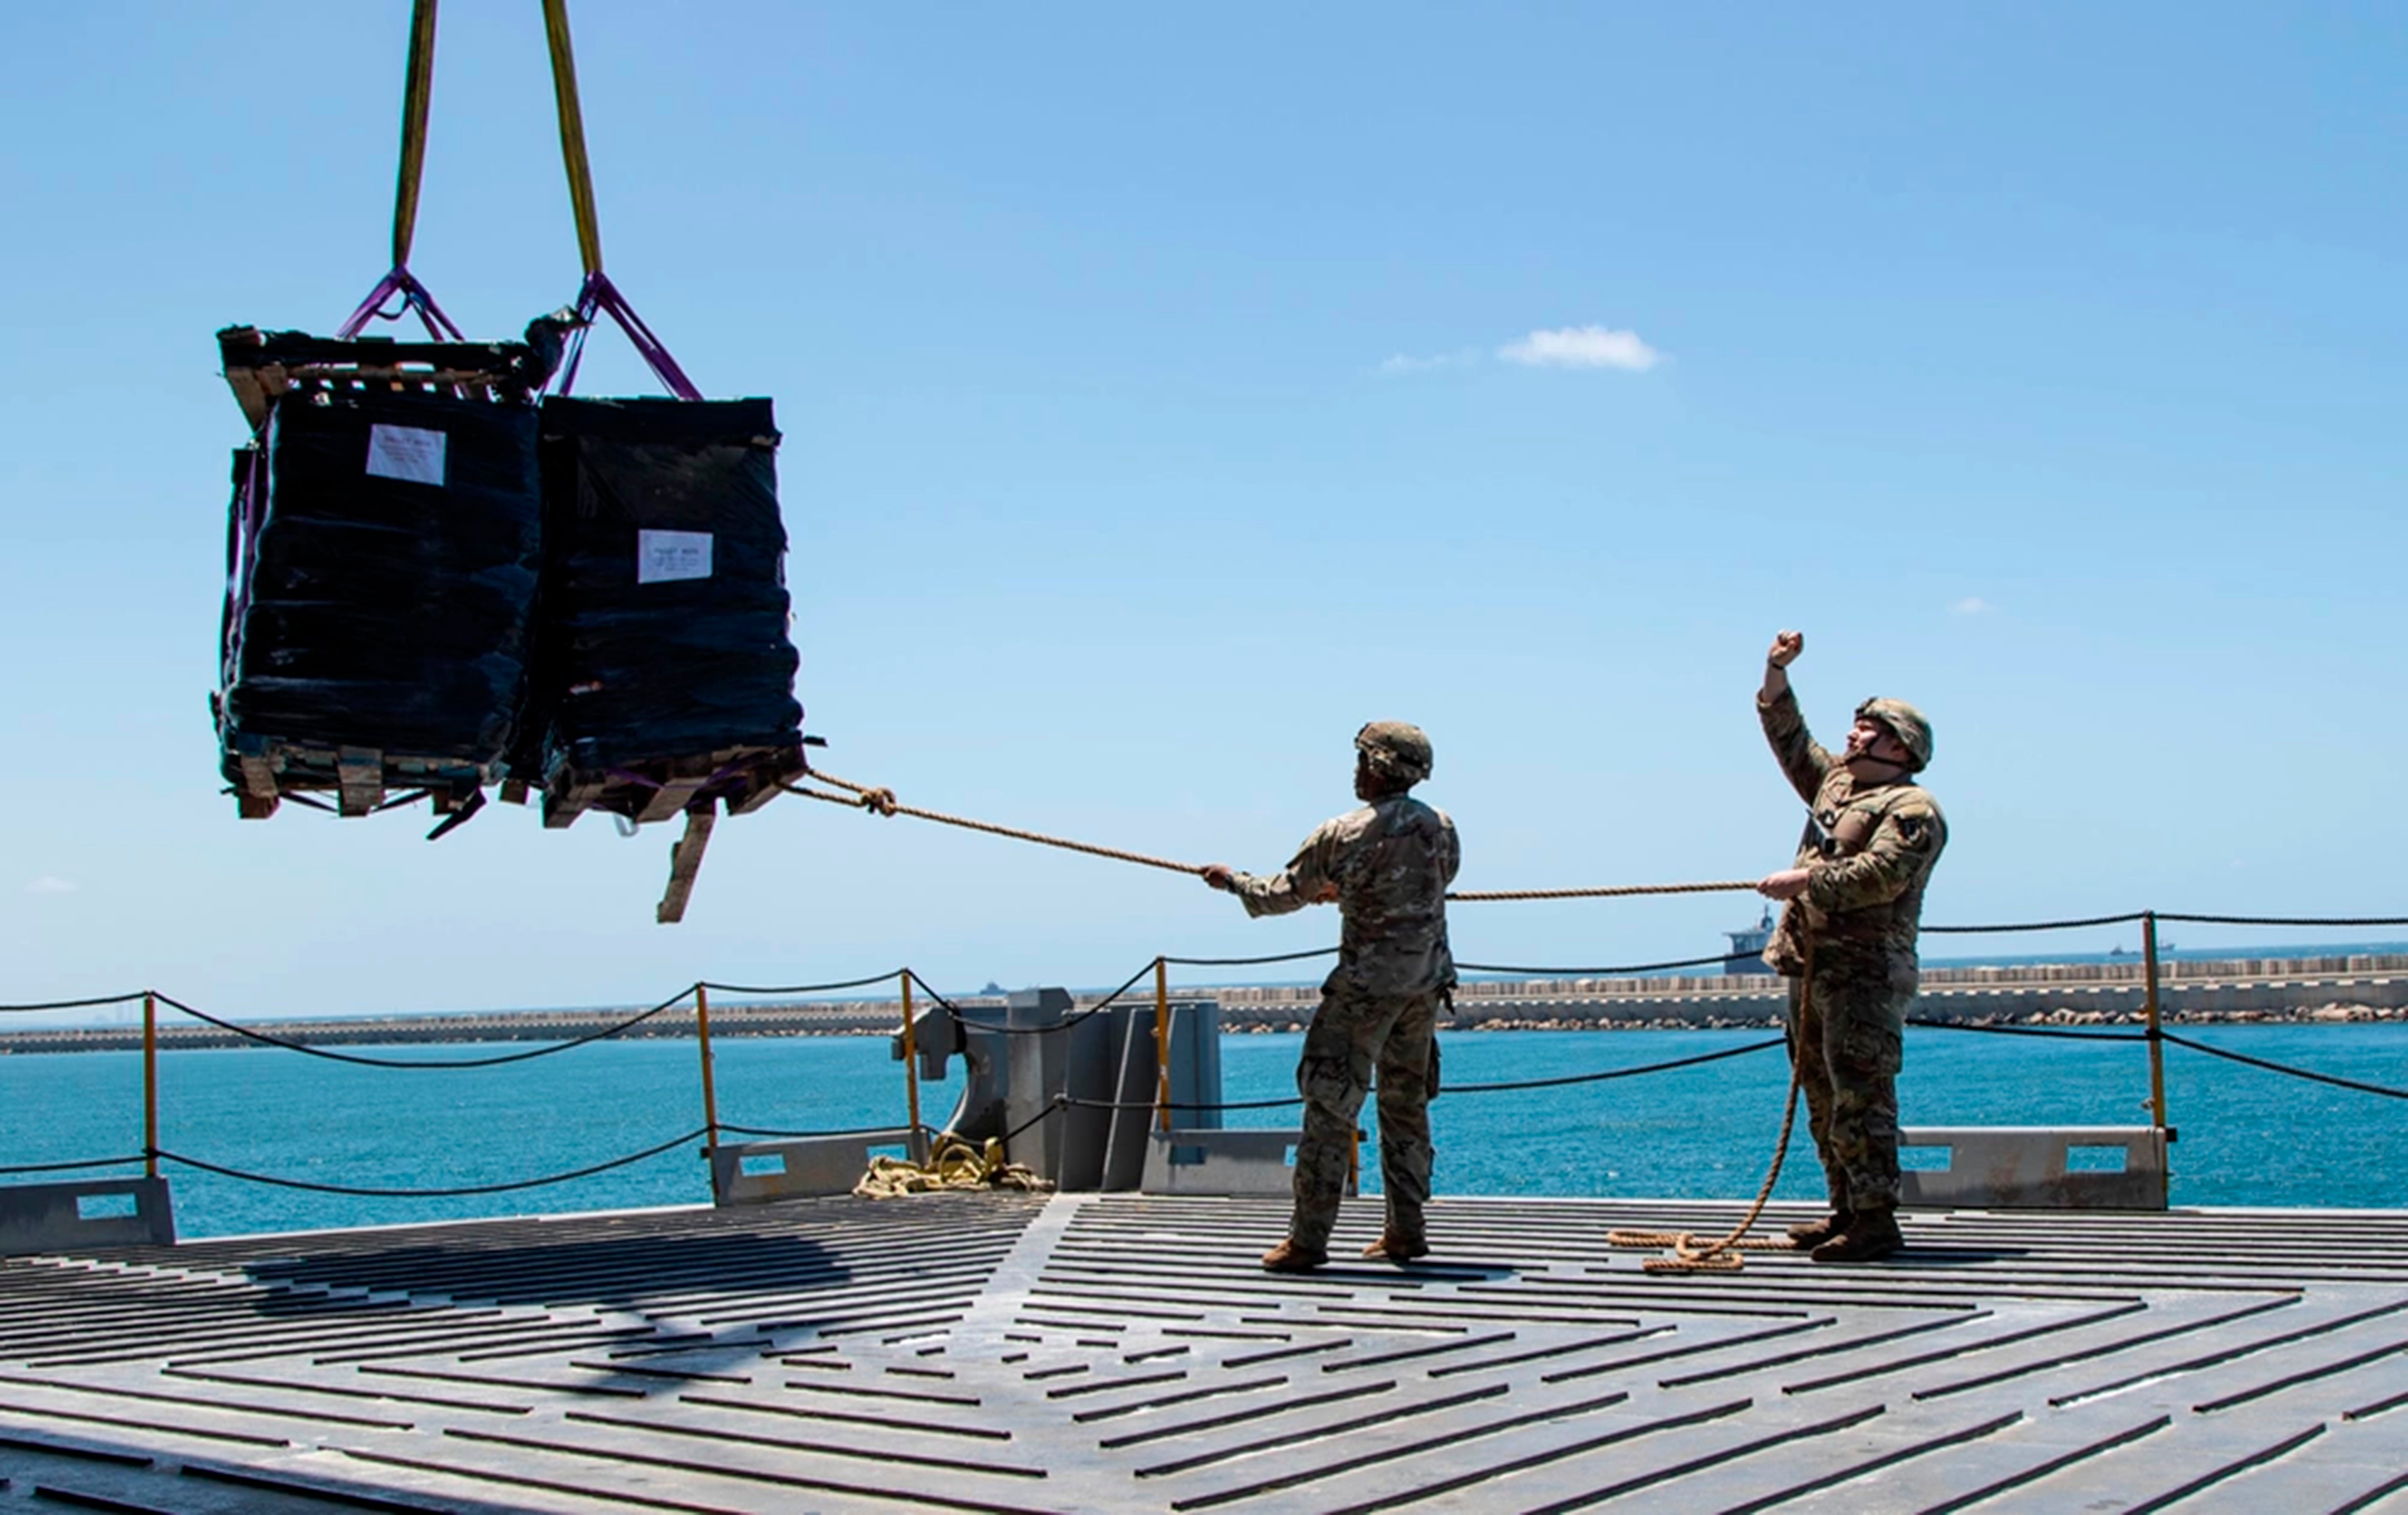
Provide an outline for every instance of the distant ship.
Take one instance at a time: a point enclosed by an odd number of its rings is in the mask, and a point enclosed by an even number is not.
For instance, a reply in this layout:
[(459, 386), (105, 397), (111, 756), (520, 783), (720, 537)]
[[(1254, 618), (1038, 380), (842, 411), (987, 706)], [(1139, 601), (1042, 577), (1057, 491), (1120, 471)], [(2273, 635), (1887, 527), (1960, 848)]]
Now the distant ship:
[(1768, 904), (1764, 909), (1758, 924), (1745, 930), (1725, 932), (1730, 945), (1721, 970), (1727, 975), (1766, 974), (1771, 971), (1763, 961), (1760, 956), (1774, 929), (1774, 917)]

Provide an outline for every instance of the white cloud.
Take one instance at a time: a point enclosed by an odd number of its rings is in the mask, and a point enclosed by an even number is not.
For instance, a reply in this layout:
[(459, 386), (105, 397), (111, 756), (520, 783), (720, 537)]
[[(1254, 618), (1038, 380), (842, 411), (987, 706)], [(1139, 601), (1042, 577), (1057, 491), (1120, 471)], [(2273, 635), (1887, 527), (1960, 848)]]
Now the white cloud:
[(1950, 607), (1953, 613), (1963, 615), (1975, 615), (1991, 612), (1996, 608), (1980, 597), (1968, 597), (1956, 602)]
[(1574, 368), (1614, 368), (1641, 373), (1662, 362), (1665, 355), (1646, 343), (1632, 330), (1616, 330), (1598, 325), (1533, 330), (1525, 337), (1498, 349), (1497, 356), (1505, 361), (1529, 367)]
[(76, 883), (52, 875), (45, 874), (35, 879), (26, 887), (27, 892), (42, 894), (68, 893), (77, 891), (79, 887)]

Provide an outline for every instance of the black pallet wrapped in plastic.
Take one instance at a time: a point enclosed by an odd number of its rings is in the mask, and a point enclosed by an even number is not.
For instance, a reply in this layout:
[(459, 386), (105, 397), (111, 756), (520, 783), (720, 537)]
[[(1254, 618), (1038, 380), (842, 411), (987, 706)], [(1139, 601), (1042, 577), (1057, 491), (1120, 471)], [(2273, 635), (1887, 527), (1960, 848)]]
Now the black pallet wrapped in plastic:
[(522, 743), (514, 770), (541, 773), (545, 825), (563, 828), (594, 807), (649, 822), (724, 802), (730, 814), (756, 808), (804, 770), (783, 561), (787, 542), (776, 495), (775, 451), (779, 440), (770, 400), (586, 399), (550, 397), (540, 406), (546, 551), (538, 661), (530, 726), (540, 744)]
[(363, 388), (340, 392), (294, 390), (274, 397), (262, 441), (238, 458), (219, 724), (225, 772), (250, 816), (271, 813), (278, 799), (303, 789), (335, 789), (345, 815), (377, 809), (389, 786), (427, 789), (439, 811), (473, 808), (508, 751), (524, 693), (542, 543), (536, 411), (526, 404)]

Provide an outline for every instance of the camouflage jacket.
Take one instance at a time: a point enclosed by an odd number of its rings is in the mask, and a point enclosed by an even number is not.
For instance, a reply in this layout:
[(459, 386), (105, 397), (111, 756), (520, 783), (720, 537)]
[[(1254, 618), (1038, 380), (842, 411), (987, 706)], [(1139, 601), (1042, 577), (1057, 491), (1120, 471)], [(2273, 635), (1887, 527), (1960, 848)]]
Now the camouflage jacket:
[(1449, 988), (1456, 981), (1445, 924), (1444, 895), (1459, 866), (1459, 846), (1454, 824), (1443, 813), (1409, 797), (1398, 795), (1334, 818), (1315, 829), (1283, 872), (1271, 877), (1237, 873), (1232, 886), (1252, 916), (1290, 913), (1334, 894), (1343, 918), (1340, 960), (1324, 988), (1382, 995), (1426, 993)]
[(1757, 703), (1763, 728), (1783, 772), (1812, 811), (1795, 863), (1812, 873), (1806, 892), (1788, 905), (1763, 957), (1777, 973), (1795, 975), (1803, 967), (1803, 949), (1810, 940), (1823, 961), (1913, 981), (1921, 903), (1929, 874), (1947, 840), (1945, 818), (1928, 793), (1909, 779), (1864, 785), (1812, 737), (1791, 691)]

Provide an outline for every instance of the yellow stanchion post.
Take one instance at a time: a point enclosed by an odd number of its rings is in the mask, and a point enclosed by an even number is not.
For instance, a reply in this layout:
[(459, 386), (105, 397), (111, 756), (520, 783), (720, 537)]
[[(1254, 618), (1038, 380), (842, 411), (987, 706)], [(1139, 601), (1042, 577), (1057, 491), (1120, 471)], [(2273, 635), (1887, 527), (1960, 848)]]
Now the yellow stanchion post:
[(2156, 914), (2152, 911), (2143, 913), (2143, 929), (2145, 988), (2144, 1007), (2150, 1065), (2151, 1093), (2149, 1104), (2153, 1125), (2161, 1129), (2169, 1127), (2165, 1092), (2159, 981), (2159, 960)]
[(907, 1092), (910, 1133), (909, 1148), (913, 1162), (926, 1161), (921, 1141), (921, 1108), (913, 1001), (910, 971), (907, 968), (899, 974), (903, 1031), (903, 1053), (907, 1073)]
[(1170, 1093), (1170, 1017), (1167, 976), (1167, 959), (1158, 955), (1154, 963), (1155, 989), (1155, 1045), (1158, 1070), (1156, 1105), (1157, 1129), (1166, 1133), (1171, 1129)]
[(718, 1133), (707, 989), (698, 984), (695, 988), (696, 1021), (700, 1053), (701, 1086), (706, 1125), (706, 1155), (716, 1150)]
[(158, 1177), (158, 1132), (156, 999), (155, 991), (146, 991), (143, 1002), (144, 1134), (143, 1146), (146, 1177)]

